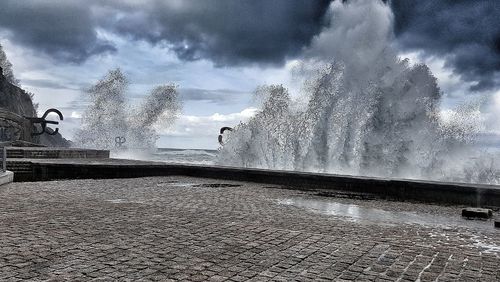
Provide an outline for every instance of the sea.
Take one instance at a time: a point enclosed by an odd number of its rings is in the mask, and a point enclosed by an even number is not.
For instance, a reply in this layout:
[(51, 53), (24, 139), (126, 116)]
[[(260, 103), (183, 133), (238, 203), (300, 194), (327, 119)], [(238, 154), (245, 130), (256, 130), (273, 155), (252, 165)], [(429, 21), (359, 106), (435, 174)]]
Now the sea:
[[(215, 165), (219, 150), (211, 149), (191, 149), (169, 148), (157, 148), (153, 150), (139, 149), (129, 149), (115, 149), (110, 152), (112, 158), (141, 160), (148, 161), (155, 161), (169, 163), (182, 163), (187, 164), (210, 165)], [(490, 152), (491, 154), (500, 155), (500, 144), (496, 143), (493, 145), (481, 139), (482, 142), (478, 142), (475, 146), (477, 149)]]
[(215, 164), (218, 150), (204, 149), (187, 149), (165, 148), (158, 148), (154, 150), (133, 149), (119, 150), (111, 150), (111, 158), (131, 159), (162, 162), (169, 163), (198, 164), (199, 165), (211, 165)]

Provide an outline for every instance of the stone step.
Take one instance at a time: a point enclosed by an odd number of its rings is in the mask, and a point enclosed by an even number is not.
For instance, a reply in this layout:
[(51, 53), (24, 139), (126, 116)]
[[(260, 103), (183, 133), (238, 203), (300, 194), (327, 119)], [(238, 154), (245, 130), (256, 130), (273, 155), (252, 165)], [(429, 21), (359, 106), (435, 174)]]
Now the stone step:
[(41, 159), (82, 159), (93, 158), (98, 159), (109, 158), (109, 150), (94, 150), (90, 149), (70, 148), (60, 148), (38, 147), (7, 147), (7, 158), (13, 158), (20, 159), (18, 158)]
[(24, 156), (23, 152), (22, 150), (8, 149), (7, 150), (7, 158), (23, 158)]
[(18, 181), (22, 180), (27, 181), (32, 181), (33, 179), (33, 173), (32, 164), (31, 162), (8, 159), (7, 162), (7, 170), (13, 172), (14, 174), (14, 181)]
[(14, 174), (14, 182), (19, 181), (25, 181), (29, 182), (31, 181), (35, 181), (34, 177), (33, 179), (33, 174), (30, 170), (29, 172), (25, 171), (16, 171), (18, 172), (13, 172)]
[(7, 170), (11, 171), (15, 173), (24, 172), (32, 172), (32, 164), (29, 162), (7, 162)]

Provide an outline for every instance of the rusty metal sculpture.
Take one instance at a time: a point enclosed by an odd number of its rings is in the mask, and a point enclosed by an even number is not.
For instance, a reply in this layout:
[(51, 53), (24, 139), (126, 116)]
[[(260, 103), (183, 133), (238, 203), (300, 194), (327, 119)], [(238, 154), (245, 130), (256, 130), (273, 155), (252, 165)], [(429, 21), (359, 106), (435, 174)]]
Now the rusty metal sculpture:
[(224, 144), (223, 139), (223, 134), (226, 130), (233, 131), (233, 128), (229, 127), (223, 127), (220, 129), (220, 133), (218, 137), (218, 141), (221, 146), (225, 145)]
[(49, 135), (55, 135), (58, 133), (59, 129), (60, 128), (56, 128), (53, 132), (50, 132), (46, 131), (47, 125), (48, 124), (53, 124), (57, 125), (60, 123), (57, 121), (45, 120), (48, 115), (48, 114), (53, 113), (57, 114), (61, 122), (64, 118), (62, 114), (59, 110), (52, 108), (51, 108), (46, 111), (45, 112), (42, 117), (38, 118), (39, 117), (25, 117), (27, 116), (23, 117), (28, 120), (32, 123), (32, 125), (36, 124), (40, 124), (41, 128), (41, 131), (36, 131), (31, 134), (32, 136), (36, 136), (41, 135), (45, 133)]
[(115, 137), (115, 147), (120, 148), (118, 147), (122, 147), (123, 144), (126, 143), (126, 138), (123, 136), (119, 136)]

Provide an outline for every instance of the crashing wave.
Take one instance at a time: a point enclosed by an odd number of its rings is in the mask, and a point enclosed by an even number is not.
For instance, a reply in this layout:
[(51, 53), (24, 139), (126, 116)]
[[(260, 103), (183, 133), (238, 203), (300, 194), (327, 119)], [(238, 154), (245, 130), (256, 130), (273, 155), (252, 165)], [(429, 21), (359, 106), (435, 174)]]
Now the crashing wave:
[(171, 125), (177, 117), (181, 108), (176, 87), (172, 85), (165, 85), (154, 88), (138, 107), (131, 108), (127, 105), (125, 95), (128, 84), (126, 77), (120, 70), (116, 69), (111, 71), (95, 85), (87, 91), (90, 102), (82, 118), (81, 127), (74, 137), (76, 146), (85, 148), (110, 149), (121, 146), (131, 149), (154, 149), (158, 136), (154, 128), (155, 124), (160, 121), (165, 125)]
[[(246, 123), (238, 125), (232, 132), (218, 155), (218, 164), (236, 166), (374, 176), (493, 183), (499, 183), (500, 176), (496, 171), (494, 162), (485, 162), (484, 156), (471, 146), (481, 128), (478, 114), (480, 103), (465, 104), (457, 109), (451, 117), (445, 120), (440, 112), (441, 92), (434, 77), (425, 64), (410, 65), (408, 60), (400, 60), (389, 45), (392, 16), (388, 7), (380, 1), (351, 1), (346, 4), (335, 2), (331, 5), (332, 27), (318, 36), (309, 53), (321, 54), (321, 58), (312, 56), (302, 62), (301, 68), (306, 71), (308, 78), (304, 85), (304, 97), (292, 98), (288, 90), (281, 85), (264, 86), (257, 89), (256, 96), (261, 103), (261, 111)], [(317, 62), (325, 59), (326, 46), (331, 49), (329, 55), (335, 59), (332, 63), (322, 64)]]

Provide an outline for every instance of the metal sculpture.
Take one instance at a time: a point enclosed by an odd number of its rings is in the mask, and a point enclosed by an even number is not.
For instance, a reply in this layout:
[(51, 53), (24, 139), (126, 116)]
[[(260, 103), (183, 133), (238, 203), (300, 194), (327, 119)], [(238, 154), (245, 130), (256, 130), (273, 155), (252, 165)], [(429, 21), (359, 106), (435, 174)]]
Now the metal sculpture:
[(122, 147), (123, 144), (126, 143), (126, 138), (123, 136), (119, 136), (115, 137), (115, 147), (120, 148), (118, 147)]
[(233, 131), (233, 128), (229, 127), (223, 127), (220, 129), (220, 133), (218, 137), (218, 141), (221, 146), (225, 145), (224, 144), (223, 139), (223, 134), (226, 130)]
[(46, 111), (45, 112), (42, 117), (38, 118), (39, 117), (27, 117), (25, 116), (24, 118), (30, 121), (33, 125), (36, 124), (40, 124), (41, 128), (40, 132), (36, 131), (31, 133), (32, 136), (36, 136), (41, 135), (45, 133), (49, 135), (56, 135), (58, 132), (59, 128), (57, 128), (52, 132), (50, 132), (46, 131), (47, 125), (48, 124), (52, 124), (57, 125), (60, 123), (57, 121), (46, 120), (46, 116), (47, 117), (49, 113), (53, 113), (57, 114), (61, 122), (64, 119), (62, 114), (59, 110), (52, 108), (51, 108)]

